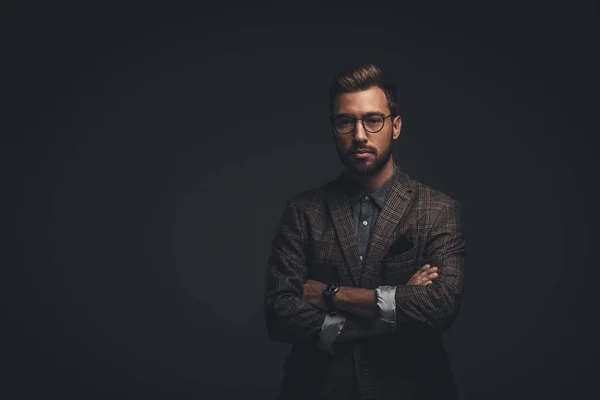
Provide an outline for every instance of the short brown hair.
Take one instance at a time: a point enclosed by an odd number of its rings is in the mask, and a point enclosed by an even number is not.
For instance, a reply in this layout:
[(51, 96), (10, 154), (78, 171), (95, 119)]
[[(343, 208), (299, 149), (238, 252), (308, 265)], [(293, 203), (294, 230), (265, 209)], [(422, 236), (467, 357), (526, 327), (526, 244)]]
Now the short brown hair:
[(393, 118), (399, 114), (397, 99), (397, 91), (395, 82), (389, 76), (384, 74), (381, 68), (373, 64), (357, 63), (347, 65), (339, 71), (332, 81), (329, 87), (329, 101), (330, 113), (333, 114), (333, 107), (336, 96), (342, 93), (348, 93), (366, 90), (374, 86), (381, 88), (385, 94), (389, 108)]

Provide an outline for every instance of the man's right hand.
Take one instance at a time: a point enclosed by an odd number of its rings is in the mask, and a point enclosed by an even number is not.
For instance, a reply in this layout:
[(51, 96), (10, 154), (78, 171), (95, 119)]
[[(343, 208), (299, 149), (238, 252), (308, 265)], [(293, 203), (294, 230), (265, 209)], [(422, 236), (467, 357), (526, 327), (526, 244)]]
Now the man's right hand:
[(407, 285), (415, 285), (426, 286), (432, 283), (432, 280), (438, 277), (438, 267), (436, 266), (431, 267), (430, 264), (426, 264), (414, 274), (407, 283)]

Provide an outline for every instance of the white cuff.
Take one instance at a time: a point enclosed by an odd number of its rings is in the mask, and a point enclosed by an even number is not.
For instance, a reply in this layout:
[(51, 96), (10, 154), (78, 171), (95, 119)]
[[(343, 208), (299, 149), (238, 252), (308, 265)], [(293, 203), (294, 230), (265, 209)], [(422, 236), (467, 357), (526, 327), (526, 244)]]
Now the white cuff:
[(377, 304), (380, 310), (380, 317), (377, 321), (377, 331), (380, 333), (393, 332), (396, 328), (396, 309), (395, 298), (396, 286), (380, 286), (375, 289), (377, 297)]
[(327, 313), (321, 329), (318, 346), (319, 348), (328, 352), (332, 355), (335, 353), (335, 348), (334, 344), (337, 337), (341, 332), (346, 318), (343, 314), (339, 313), (331, 314), (332, 313)]

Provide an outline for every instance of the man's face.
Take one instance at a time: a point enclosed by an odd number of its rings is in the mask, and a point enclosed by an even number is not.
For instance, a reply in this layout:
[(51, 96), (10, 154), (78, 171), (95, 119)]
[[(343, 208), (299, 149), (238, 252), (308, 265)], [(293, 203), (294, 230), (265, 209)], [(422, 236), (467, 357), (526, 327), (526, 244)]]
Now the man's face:
[[(383, 120), (383, 127), (380, 131), (373, 133), (366, 131), (361, 121), (357, 121), (353, 131), (346, 134), (339, 133), (332, 127), (338, 153), (341, 161), (350, 173), (357, 176), (371, 176), (375, 174), (389, 162), (392, 154), (392, 142), (399, 136), (401, 123), (400, 116), (396, 116), (393, 121), (388, 117)], [(336, 97), (333, 107), (333, 115), (346, 114), (352, 115), (356, 118), (362, 118), (369, 113), (378, 113), (385, 117), (390, 114), (386, 98), (382, 89), (378, 87), (372, 87), (366, 90), (352, 93), (342, 93)], [(356, 150), (368, 150), (368, 154), (360, 156), (353, 154)]]

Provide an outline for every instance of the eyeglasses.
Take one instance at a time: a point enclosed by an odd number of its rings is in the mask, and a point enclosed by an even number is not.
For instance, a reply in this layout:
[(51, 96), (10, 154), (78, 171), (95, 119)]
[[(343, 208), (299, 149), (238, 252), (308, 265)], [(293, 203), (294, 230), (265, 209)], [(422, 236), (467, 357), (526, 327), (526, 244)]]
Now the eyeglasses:
[(339, 114), (331, 117), (332, 124), (337, 132), (341, 134), (347, 134), (352, 132), (356, 126), (356, 121), (360, 120), (365, 130), (370, 133), (376, 133), (383, 129), (386, 118), (390, 117), (392, 114), (385, 116), (380, 114), (372, 113), (371, 114), (367, 114), (362, 118), (356, 118), (350, 114)]

